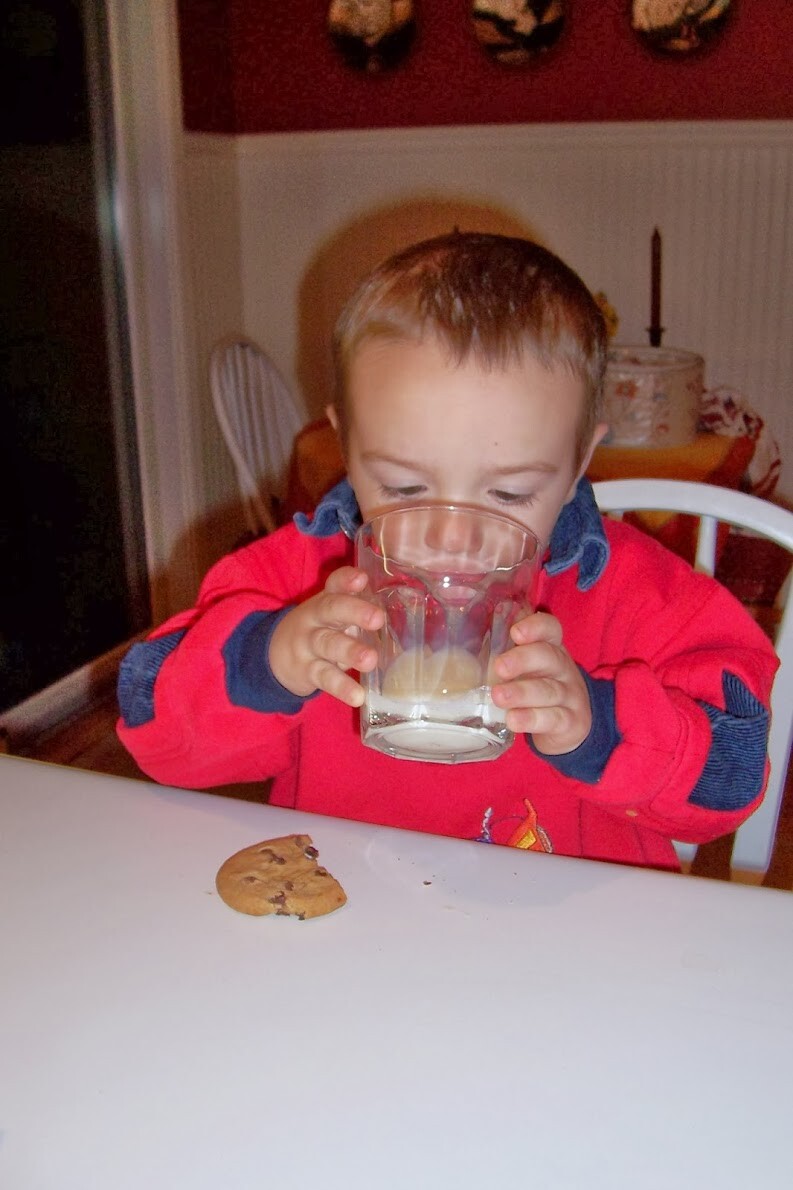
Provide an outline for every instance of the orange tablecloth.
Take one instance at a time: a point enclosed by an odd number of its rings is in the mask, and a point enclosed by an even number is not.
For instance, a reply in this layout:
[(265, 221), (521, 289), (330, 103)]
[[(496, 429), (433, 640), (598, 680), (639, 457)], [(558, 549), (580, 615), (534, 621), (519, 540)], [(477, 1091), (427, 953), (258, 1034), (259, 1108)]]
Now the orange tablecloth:
[[(588, 471), (589, 478), (594, 481), (624, 478), (668, 478), (704, 482), (731, 488), (741, 488), (754, 450), (755, 442), (747, 437), (734, 438), (710, 433), (700, 433), (692, 444), (684, 446), (656, 448), (602, 446), (596, 450)], [(625, 517), (658, 538), (669, 548), (692, 561), (695, 553), (696, 524), (694, 518), (679, 514), (650, 511), (630, 514)], [(728, 530), (725, 526), (721, 531), (720, 544), (726, 538)]]
[(736, 487), (740, 484), (751, 460), (754, 448), (753, 441), (745, 437), (734, 438), (708, 433), (700, 433), (691, 445), (657, 448), (606, 446), (597, 447), (587, 473), (593, 481), (621, 478), (670, 478), (717, 483), (721, 486)]

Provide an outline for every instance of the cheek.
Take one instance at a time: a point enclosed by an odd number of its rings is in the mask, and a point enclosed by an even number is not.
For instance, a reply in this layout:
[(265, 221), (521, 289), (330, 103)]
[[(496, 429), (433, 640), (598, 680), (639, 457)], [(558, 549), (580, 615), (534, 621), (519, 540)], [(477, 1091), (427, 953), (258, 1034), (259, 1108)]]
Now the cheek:
[(519, 518), (524, 525), (531, 530), (544, 546), (549, 543), (553, 530), (565, 503), (565, 494), (555, 494), (554, 497), (537, 504), (534, 509), (527, 509), (524, 515)]
[(380, 510), (386, 501), (380, 490), (379, 485), (352, 463), (348, 467), (348, 478), (355, 494), (362, 517), (364, 521), (369, 520), (373, 513)]

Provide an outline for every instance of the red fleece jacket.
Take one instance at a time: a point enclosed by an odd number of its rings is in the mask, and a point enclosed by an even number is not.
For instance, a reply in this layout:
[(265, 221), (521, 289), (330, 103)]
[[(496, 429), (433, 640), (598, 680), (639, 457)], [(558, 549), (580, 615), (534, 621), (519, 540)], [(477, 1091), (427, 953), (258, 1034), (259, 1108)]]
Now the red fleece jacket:
[(196, 788), (273, 778), (272, 804), (411, 829), (606, 860), (673, 868), (678, 866), (671, 839), (700, 843), (734, 830), (758, 804), (761, 791), (739, 810), (713, 810), (689, 801), (707, 761), (712, 741), (712, 720), (701, 704), (725, 710), (724, 674), (729, 672), (766, 708), (777, 661), (770, 642), (729, 593), (630, 526), (608, 522), (611, 558), (600, 580), (586, 593), (576, 589), (576, 566), (554, 577), (543, 573), (538, 604), (560, 618), (568, 652), (593, 677), (613, 680), (619, 740), (599, 780), (591, 784), (564, 775), (519, 738), (498, 761), (451, 766), (396, 760), (361, 746), (356, 712), (323, 693), (304, 701), (295, 714), (252, 710), (229, 701), (222, 647), (247, 615), (296, 603), (322, 588), (330, 570), (351, 560), (351, 544), (340, 532), (329, 538), (304, 537), (292, 524), (220, 561), (207, 575), (196, 608), (175, 617), (152, 634), (155, 639), (189, 629), (160, 665), (153, 688), (153, 718), (137, 727), (118, 723), (119, 736), (144, 771), (162, 783)]

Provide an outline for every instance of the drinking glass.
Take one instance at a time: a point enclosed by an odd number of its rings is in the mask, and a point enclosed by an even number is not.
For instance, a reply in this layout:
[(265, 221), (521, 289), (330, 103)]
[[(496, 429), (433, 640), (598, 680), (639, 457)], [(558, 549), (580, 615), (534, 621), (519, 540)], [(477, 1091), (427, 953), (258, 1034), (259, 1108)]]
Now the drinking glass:
[(510, 628), (534, 608), (541, 556), (538, 540), (529, 530), (505, 515), (455, 505), (410, 505), (388, 511), (360, 527), (356, 539), (356, 565), (368, 574), (369, 597), (381, 607), (386, 619), (380, 632), (365, 634), (379, 654), (376, 669), (360, 677), (366, 695), (361, 711), (361, 737), (364, 744), (396, 758), (451, 763), (496, 759), (514, 740), (505, 723), (506, 712), (492, 703), (493, 660), (510, 646)]

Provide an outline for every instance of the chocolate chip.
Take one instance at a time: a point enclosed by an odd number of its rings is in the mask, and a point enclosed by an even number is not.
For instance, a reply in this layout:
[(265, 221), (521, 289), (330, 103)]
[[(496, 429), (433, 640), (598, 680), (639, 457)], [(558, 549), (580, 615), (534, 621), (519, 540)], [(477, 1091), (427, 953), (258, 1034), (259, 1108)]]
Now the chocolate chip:
[(284, 889), (291, 892), (294, 888), (293, 882), (289, 880), (285, 880), (283, 885)]
[(249, 883), (253, 883), (258, 882), (258, 876), (250, 874), (243, 877), (243, 882)]
[(286, 904), (286, 893), (282, 891), (277, 894), (269, 898), (268, 899), (268, 903), (282, 906)]
[(313, 859), (317, 859), (319, 852), (315, 847), (311, 846), (307, 846), (304, 850), (304, 854), (306, 858)]
[(314, 874), (315, 876), (326, 877), (329, 875), (328, 870), (322, 867), (315, 868)]
[(270, 862), (274, 862), (281, 865), (287, 862), (283, 856), (280, 856), (274, 852), (271, 848), (264, 847), (259, 849), (259, 854), (267, 857)]

